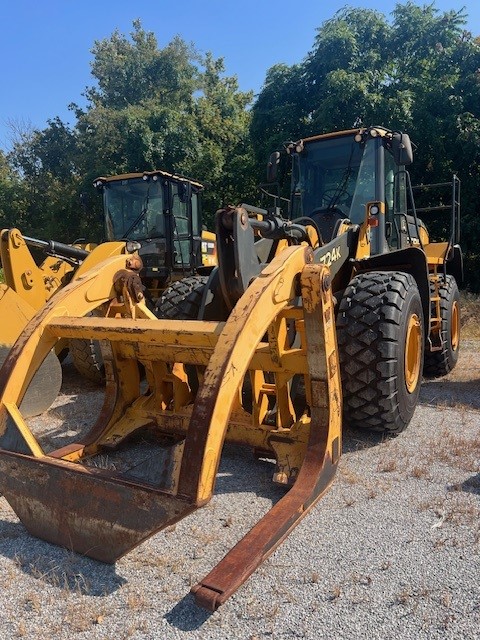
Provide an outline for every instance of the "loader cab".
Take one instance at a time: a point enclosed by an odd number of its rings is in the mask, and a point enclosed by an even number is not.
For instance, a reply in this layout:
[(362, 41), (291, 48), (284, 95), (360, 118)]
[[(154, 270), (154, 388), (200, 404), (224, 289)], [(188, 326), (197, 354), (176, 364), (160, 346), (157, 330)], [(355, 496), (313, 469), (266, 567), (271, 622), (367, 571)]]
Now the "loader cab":
[(292, 170), (292, 197), (290, 210), (297, 217), (301, 216), (311, 218), (319, 230), (324, 243), (330, 242), (338, 233), (344, 220), (361, 225), (368, 221), (372, 255), (381, 253), (418, 243), (420, 225), (412, 215), (406, 216), (409, 209), (409, 181), (406, 166), (413, 161), (410, 141), (408, 136), (378, 127), (367, 129), (359, 129), (316, 136), (302, 140), (289, 149), (293, 159)]
[(155, 171), (98, 178), (93, 185), (102, 192), (105, 222), (105, 231), (107, 240), (125, 240), (139, 245), (138, 252), (142, 259), (143, 265), (142, 277), (150, 291), (162, 290), (169, 281), (193, 272), (203, 264), (202, 255), (202, 229), (201, 192), (203, 188), (201, 184), (163, 171)]

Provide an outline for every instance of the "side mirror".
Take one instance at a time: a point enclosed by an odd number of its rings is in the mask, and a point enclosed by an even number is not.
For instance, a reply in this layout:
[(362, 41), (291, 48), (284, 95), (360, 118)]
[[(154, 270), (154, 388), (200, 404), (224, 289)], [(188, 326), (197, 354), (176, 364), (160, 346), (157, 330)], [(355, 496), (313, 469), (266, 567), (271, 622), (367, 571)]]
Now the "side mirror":
[(413, 161), (413, 150), (409, 135), (394, 131), (392, 139), (392, 150), (394, 159), (397, 165), (410, 165)]
[(270, 183), (275, 182), (277, 178), (277, 172), (281, 154), (279, 151), (274, 151), (270, 156), (269, 161), (267, 165), (267, 182)]
[(188, 182), (180, 182), (178, 185), (178, 193), (180, 201), (184, 204), (189, 202), (191, 198), (192, 194), (192, 185)]

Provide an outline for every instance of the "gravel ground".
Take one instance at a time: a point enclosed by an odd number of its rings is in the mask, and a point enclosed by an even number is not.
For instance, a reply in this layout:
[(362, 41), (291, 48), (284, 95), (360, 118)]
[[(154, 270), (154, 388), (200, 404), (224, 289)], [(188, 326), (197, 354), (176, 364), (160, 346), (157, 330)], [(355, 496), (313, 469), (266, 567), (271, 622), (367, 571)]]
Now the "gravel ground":
[[(148, 639), (153, 638), (269, 639), (306, 638), (316, 639), (479, 639), (480, 631), (480, 341), (463, 344), (459, 366), (445, 379), (424, 384), (419, 405), (409, 428), (397, 438), (385, 441), (363, 433), (346, 432), (340, 468), (332, 488), (278, 549), (221, 609), (212, 614), (197, 608), (188, 592), (191, 585), (204, 576), (283, 493), (271, 483), (272, 464), (254, 459), (247, 451), (226, 446), (217, 482), (216, 495), (208, 505), (145, 543), (110, 567), (30, 537), (2, 497), (0, 501), (0, 638)], [(34, 421), (50, 438), (69, 415), (82, 425), (85, 410), (98, 411), (102, 394), (95, 387), (82, 383), (67, 369), (61, 395), (50, 412)]]

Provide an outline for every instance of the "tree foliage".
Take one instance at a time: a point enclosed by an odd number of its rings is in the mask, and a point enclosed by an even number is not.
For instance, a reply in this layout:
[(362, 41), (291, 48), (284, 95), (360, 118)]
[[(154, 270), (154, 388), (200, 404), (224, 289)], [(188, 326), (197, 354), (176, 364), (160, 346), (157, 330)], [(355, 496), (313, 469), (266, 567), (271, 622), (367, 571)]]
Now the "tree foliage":
[[(445, 182), (455, 171), (462, 181), (464, 247), (467, 251), (467, 261), (477, 260), (476, 272), (480, 266), (480, 228), (478, 224), (480, 181), (480, 41), (464, 30), (465, 16), (462, 9), (439, 13), (433, 4), (423, 6), (409, 2), (397, 4), (391, 22), (380, 12), (367, 9), (343, 8), (319, 28), (313, 47), (302, 63), (291, 66), (277, 65), (270, 69), (260, 95), (253, 106), (251, 131), (254, 145), (270, 151), (287, 140), (354, 126), (379, 124), (408, 132), (417, 146), (412, 173), (414, 183)], [(467, 284), (478, 288), (477, 278), (471, 276)]]
[[(92, 69), (94, 84), (86, 89), (87, 106), (70, 105), (77, 120), (71, 130), (57, 118), (52, 119), (43, 131), (27, 132), (19, 138), (8, 158), (8, 164), (26, 186), (28, 195), (23, 216), (28, 231), (69, 241), (79, 236), (91, 235), (98, 241), (102, 234), (101, 204), (91, 185), (96, 177), (158, 168), (182, 174), (206, 184), (205, 207), (207, 221), (222, 202), (233, 202), (254, 189), (253, 164), (249, 134), (250, 115), (247, 108), (254, 93), (240, 91), (235, 77), (226, 76), (222, 59), (215, 60), (211, 54), (200, 56), (193, 46), (176, 37), (163, 48), (159, 48), (155, 35), (143, 29), (140, 21), (135, 21), (129, 37), (114, 31), (111, 37), (94, 43)], [(87, 207), (80, 207), (80, 193), (89, 195)], [(10, 214), (1, 225), (16, 217)]]
[[(9, 215), (0, 217), (3, 226), (19, 226), (25, 233), (70, 238), (70, 228), (76, 229), (78, 217), (77, 197), (75, 191), (80, 179), (75, 170), (76, 147), (74, 134), (57, 117), (48, 122), (48, 126), (43, 131), (25, 130), (17, 135), (12, 151), (8, 154), (7, 158), (12, 178), (18, 189), (11, 202)], [(18, 215), (12, 216), (12, 211), (16, 211)]]
[[(319, 26), (314, 42), (303, 60), (291, 65), (277, 64), (268, 70), (262, 89), (251, 107), (253, 93), (240, 91), (236, 77), (226, 75), (223, 60), (197, 53), (195, 46), (176, 37), (164, 47), (136, 20), (129, 35), (116, 32), (93, 45), (92, 85), (85, 90), (86, 107), (71, 106), (76, 121), (71, 129), (58, 118), (52, 118), (43, 131), (21, 131), (10, 154), (0, 154), (0, 225), (17, 224), (27, 232), (69, 241), (83, 235), (99, 240), (102, 233), (101, 204), (91, 185), (96, 176), (161, 168), (180, 173), (205, 183), (207, 221), (219, 205), (256, 198), (255, 183), (262, 182), (266, 157), (286, 141), (326, 131), (379, 124), (408, 132), (417, 147), (412, 176), (414, 183), (444, 182), (456, 171), (462, 180), (464, 249), (473, 275), (480, 267), (480, 227), (477, 223), (480, 187), (480, 40), (464, 30), (464, 10), (438, 11), (434, 4), (422, 5), (409, 1), (397, 4), (390, 20), (383, 13), (369, 9), (345, 7)], [(80, 193), (89, 194), (88, 205), (80, 206)], [(479, 286), (472, 275), (469, 285)]]
[(25, 189), (25, 183), (11, 167), (4, 153), (0, 149), (0, 220), (2, 223), (2, 227), (11, 227), (17, 225), (21, 225), (26, 222), (25, 215), (28, 196)]
[(98, 175), (147, 170), (158, 168), (177, 172), (207, 183), (206, 209), (211, 214), (221, 201), (235, 196), (242, 185), (230, 167), (237, 164), (239, 153), (248, 172), (249, 157), (248, 114), (246, 108), (254, 94), (241, 92), (235, 78), (224, 76), (223, 60), (214, 60), (210, 53), (200, 57), (193, 46), (176, 37), (164, 49), (159, 49), (154, 34), (143, 30), (140, 23), (136, 21), (130, 39), (116, 32), (107, 40), (95, 43), (92, 71), (98, 85), (87, 90), (89, 104), (85, 110), (76, 109), (78, 138), (82, 175), (94, 180), (93, 167)]

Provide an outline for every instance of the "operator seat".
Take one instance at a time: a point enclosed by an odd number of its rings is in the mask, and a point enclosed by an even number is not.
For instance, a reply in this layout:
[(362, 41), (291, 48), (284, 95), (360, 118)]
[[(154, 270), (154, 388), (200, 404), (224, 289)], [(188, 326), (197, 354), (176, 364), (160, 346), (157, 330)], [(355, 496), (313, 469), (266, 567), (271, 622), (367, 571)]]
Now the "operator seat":
[(320, 233), (322, 239), (324, 243), (330, 242), (337, 234), (338, 229), (342, 221), (349, 217), (337, 207), (334, 208), (323, 208), (315, 209), (309, 217), (314, 221)]

